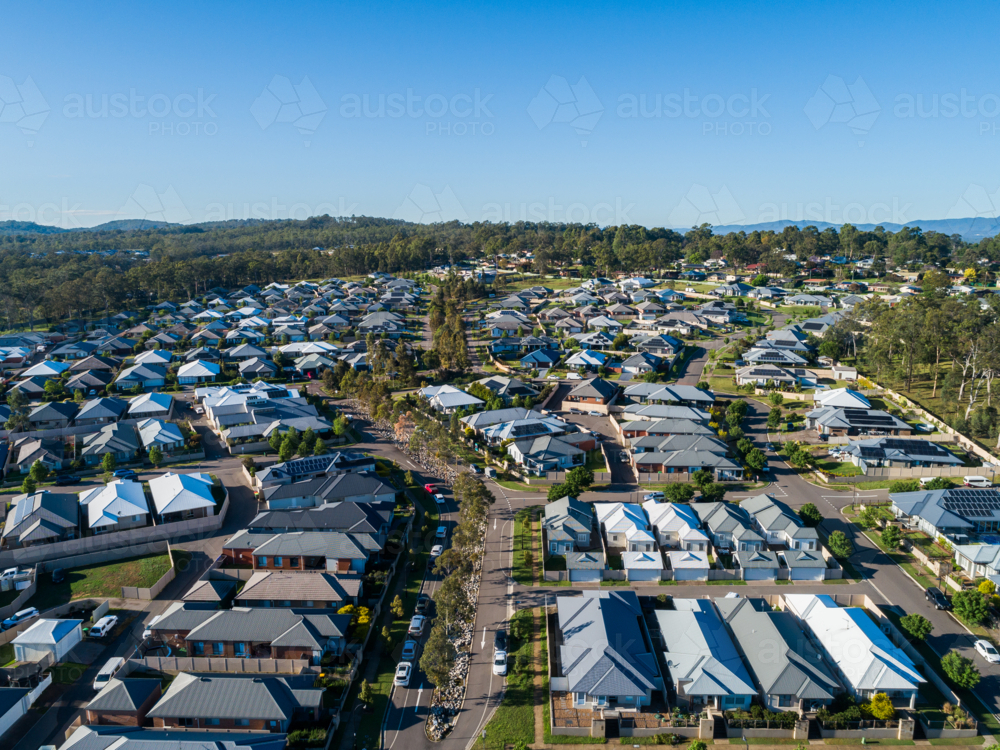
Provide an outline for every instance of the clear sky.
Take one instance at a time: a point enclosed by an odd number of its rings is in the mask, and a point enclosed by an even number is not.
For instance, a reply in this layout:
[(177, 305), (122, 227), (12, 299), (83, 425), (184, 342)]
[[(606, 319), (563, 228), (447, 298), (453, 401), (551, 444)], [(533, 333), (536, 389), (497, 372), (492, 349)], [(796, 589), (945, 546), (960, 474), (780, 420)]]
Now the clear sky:
[(995, 53), (999, 6), (991, 3), (717, 3), (693, 2), (327, 3), (187, 2), (166, 3), (3, 3), (0, 68), (0, 217), (71, 227), (141, 217), (191, 222), (230, 218), (302, 218), (313, 214), (393, 216), (414, 220), (567, 220), (686, 227), (695, 223), (736, 224), (788, 218), (861, 223), (996, 215), (1000, 204), (1000, 86)]

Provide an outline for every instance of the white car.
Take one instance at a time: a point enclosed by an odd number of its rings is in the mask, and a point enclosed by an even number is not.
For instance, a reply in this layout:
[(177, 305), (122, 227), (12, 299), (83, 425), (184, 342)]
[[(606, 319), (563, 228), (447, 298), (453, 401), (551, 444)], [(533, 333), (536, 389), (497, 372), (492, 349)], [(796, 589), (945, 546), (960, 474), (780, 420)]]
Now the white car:
[(992, 644), (988, 641), (980, 639), (975, 642), (974, 647), (987, 662), (992, 663), (1000, 663), (1000, 654)]
[(409, 683), (412, 670), (412, 664), (409, 662), (402, 662), (397, 665), (397, 668), (395, 673), (394, 684), (397, 686), (407, 687)]
[(408, 640), (404, 642), (401, 655), (403, 660), (412, 662), (416, 657), (418, 647), (418, 643), (413, 640)]
[(596, 417), (600, 417), (605, 415), (598, 411), (589, 411), (587, 416)]
[(493, 672), (495, 675), (504, 676), (507, 674), (507, 653), (504, 651), (497, 651), (494, 653), (493, 666)]
[(144, 630), (142, 636), (144, 640), (150, 639), (152, 636), (152, 629), (159, 620), (161, 619), (162, 615), (157, 615), (151, 620)]
[(657, 500), (663, 500), (665, 496), (663, 492), (657, 492), (648, 493), (644, 495), (643, 499), (644, 501)]
[(10, 618), (3, 620), (2, 625), (2, 629), (5, 630), (12, 628), (21, 623), (39, 616), (39, 611), (34, 606), (14, 613)]
[(443, 553), (444, 549), (443, 545), (434, 545), (430, 552), (430, 557), (435, 558), (439, 556)]
[(426, 617), (421, 615), (415, 615), (411, 620), (408, 630), (408, 635), (419, 637), (423, 635), (426, 619)]
[(443, 495), (438, 493), (434, 495), (434, 499), (436, 503), (440, 505), (445, 503), (445, 499)]
[(92, 637), (98, 638), (102, 638), (114, 629), (118, 622), (117, 616), (109, 615), (101, 618), (90, 630), (88, 634)]

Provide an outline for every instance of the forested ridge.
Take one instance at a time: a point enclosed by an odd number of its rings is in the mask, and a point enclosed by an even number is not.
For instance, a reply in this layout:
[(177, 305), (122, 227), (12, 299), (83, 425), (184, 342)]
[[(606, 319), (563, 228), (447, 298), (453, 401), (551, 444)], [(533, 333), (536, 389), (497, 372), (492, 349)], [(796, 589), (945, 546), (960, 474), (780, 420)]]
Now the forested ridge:
[(534, 254), (533, 270), (546, 273), (562, 265), (577, 264), (582, 275), (618, 273), (651, 273), (684, 260), (697, 262), (722, 257), (738, 268), (759, 262), (763, 271), (790, 275), (796, 268), (788, 252), (810, 269), (813, 256), (843, 255), (853, 259), (875, 257), (877, 267), (950, 262), (962, 266), (1000, 259), (1000, 239), (992, 238), (970, 245), (957, 236), (906, 228), (894, 233), (879, 228), (863, 232), (847, 224), (839, 230), (789, 227), (780, 232), (736, 232), (717, 236), (707, 224), (682, 234), (670, 229), (627, 225), (603, 228), (593, 225), (519, 222), (512, 224), (472, 223), (413, 224), (393, 219), (365, 217), (337, 218), (322, 216), (300, 221), (239, 221), (130, 230), (110, 229), (53, 233), (28, 232), (0, 234), (0, 311), (9, 326), (139, 308), (158, 300), (196, 297), (217, 286), (227, 288), (295, 279), (355, 275), (378, 271), (401, 273), (422, 271), (439, 264), (501, 256), (530, 249)]

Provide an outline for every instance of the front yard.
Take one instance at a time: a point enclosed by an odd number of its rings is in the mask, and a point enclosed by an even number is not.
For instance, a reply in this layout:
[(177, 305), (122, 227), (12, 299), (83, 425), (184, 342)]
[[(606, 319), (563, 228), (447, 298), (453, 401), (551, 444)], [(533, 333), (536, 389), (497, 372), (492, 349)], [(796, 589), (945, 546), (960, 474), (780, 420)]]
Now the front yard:
[(39, 586), (38, 590), (28, 603), (42, 611), (79, 599), (92, 598), (120, 598), (122, 586), (145, 588), (151, 587), (170, 569), (170, 556), (166, 553), (77, 568), (66, 571), (66, 580), (59, 584), (52, 584), (50, 580)]

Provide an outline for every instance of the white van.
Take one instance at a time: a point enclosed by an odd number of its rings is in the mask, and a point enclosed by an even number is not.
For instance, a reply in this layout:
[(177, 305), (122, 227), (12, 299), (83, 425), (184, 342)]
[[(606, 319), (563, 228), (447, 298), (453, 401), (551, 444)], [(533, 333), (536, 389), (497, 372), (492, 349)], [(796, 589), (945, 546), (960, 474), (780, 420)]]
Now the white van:
[(94, 690), (98, 692), (108, 685), (114, 675), (122, 665), (124, 661), (122, 657), (112, 657), (106, 662), (97, 675), (94, 681), (93, 686)]
[(992, 486), (992, 484), (990, 480), (983, 476), (977, 475), (963, 476), (964, 486), (969, 487), (988, 488)]
[(921, 488), (923, 488), (930, 483), (938, 477), (923, 477), (919, 479), (919, 484)]

